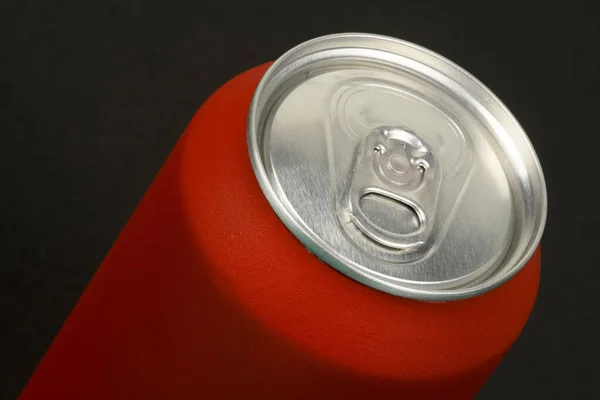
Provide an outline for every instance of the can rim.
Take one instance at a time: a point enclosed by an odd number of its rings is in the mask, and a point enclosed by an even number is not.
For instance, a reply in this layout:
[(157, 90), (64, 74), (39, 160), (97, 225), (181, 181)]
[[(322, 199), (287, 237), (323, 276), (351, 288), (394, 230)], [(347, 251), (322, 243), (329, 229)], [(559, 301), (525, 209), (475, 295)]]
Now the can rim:
[[(263, 76), (253, 95), (247, 119), (247, 140), (250, 159), (255, 175), (262, 190), (269, 203), (283, 223), (308, 250), (330, 266), (363, 284), (393, 295), (421, 300), (434, 301), (457, 300), (475, 296), (491, 290), (501, 285), (513, 277), (526, 265), (537, 249), (545, 228), (547, 216), (547, 198), (546, 185), (541, 165), (529, 138), (517, 120), (506, 106), (492, 91), (466, 70), (448, 59), (430, 50), (410, 42), (388, 36), (364, 33), (341, 33), (321, 36), (302, 43), (287, 51), (272, 64)], [(539, 187), (535, 193), (538, 210), (535, 226), (535, 234), (531, 236), (526, 248), (513, 265), (502, 274), (494, 276), (495, 272), (499, 270), (500, 265), (488, 276), (483, 281), (477, 282), (472, 286), (444, 289), (428, 289), (426, 285), (419, 288), (398, 284), (391, 286), (389, 282), (379, 278), (374, 274), (366, 275), (350, 267), (321, 245), (312, 233), (296, 222), (291, 212), (284, 205), (272, 186), (265, 167), (262, 161), (259, 141), (261, 116), (259, 103), (262, 99), (265, 89), (282, 66), (289, 62), (291, 57), (300, 50), (320, 42), (340, 38), (361, 38), (392, 42), (428, 55), (436, 59), (462, 74), (486, 96), (521, 133), (523, 142), (533, 161), (533, 171), (538, 175)]]

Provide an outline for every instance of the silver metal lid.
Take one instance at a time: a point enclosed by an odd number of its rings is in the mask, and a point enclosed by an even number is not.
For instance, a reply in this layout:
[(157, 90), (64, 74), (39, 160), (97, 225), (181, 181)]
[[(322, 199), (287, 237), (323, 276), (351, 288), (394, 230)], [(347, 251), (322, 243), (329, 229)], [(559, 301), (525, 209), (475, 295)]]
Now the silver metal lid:
[(250, 156), (256, 176), (270, 204), (287, 227), (310, 251), (339, 271), (369, 286), (395, 295), (426, 300), (449, 300), (473, 296), (497, 286), (515, 274), (531, 257), (541, 238), (547, 211), (545, 182), (537, 157), (525, 133), (504, 105), (480, 82), (452, 62), (424, 48), (393, 38), (367, 34), (339, 34), (318, 38), (299, 45), (279, 58), (265, 74), (254, 95), (248, 118), (248, 139)]

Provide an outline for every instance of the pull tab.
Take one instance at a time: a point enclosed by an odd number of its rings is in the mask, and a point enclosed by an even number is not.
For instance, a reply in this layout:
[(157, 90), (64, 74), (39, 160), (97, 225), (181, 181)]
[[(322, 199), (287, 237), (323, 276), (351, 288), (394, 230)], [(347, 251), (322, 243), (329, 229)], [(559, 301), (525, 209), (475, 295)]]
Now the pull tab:
[[(441, 172), (435, 155), (429, 146), (414, 133), (406, 128), (396, 127), (378, 127), (367, 134), (360, 143), (356, 153), (347, 195), (351, 221), (368, 237), (381, 245), (398, 250), (411, 251), (426, 243), (432, 232), (435, 212), (437, 206), (441, 177)], [(409, 209), (415, 223), (407, 233), (405, 223), (400, 227), (380, 222), (397, 220), (398, 210), (394, 203)], [(362, 205), (362, 200), (374, 194), (389, 201), (378, 202), (375, 211), (379, 218), (369, 217)], [(407, 213), (402, 213), (403, 218), (407, 217)], [(373, 211), (372, 204), (368, 210)]]

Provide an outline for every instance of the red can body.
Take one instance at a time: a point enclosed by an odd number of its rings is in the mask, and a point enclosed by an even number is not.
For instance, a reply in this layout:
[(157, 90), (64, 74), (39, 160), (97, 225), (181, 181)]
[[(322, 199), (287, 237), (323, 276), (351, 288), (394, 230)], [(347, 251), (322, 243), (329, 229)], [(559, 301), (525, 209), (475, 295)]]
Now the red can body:
[(429, 303), (387, 295), (347, 278), (309, 253), (278, 219), (259, 188), (250, 163), (246, 141), (246, 117), (253, 93), (268, 64), (246, 71), (220, 88), (197, 112), (22, 393), (21, 400), (54, 399), (342, 399), (367, 398), (472, 399), (520, 333), (535, 302), (540, 270), (539, 250), (517, 276), (495, 290), (470, 299), (441, 303)]

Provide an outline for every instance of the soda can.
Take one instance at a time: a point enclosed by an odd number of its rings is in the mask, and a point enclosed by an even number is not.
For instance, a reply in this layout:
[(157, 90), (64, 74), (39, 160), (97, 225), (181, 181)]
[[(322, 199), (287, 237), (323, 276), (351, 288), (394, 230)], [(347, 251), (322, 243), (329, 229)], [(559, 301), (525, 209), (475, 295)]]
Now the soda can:
[(546, 191), (540, 164), (524, 131), (500, 100), (466, 71), (431, 51), (397, 39), (369, 34), (337, 34), (314, 39), (295, 47), (275, 61), (246, 71), (217, 90), (196, 113), (27, 385), (20, 399), (189, 399), (339, 399), (366, 398), (468, 399), (474, 396), (519, 335), (533, 307), (539, 282), (540, 262), (539, 244), (546, 217)]

